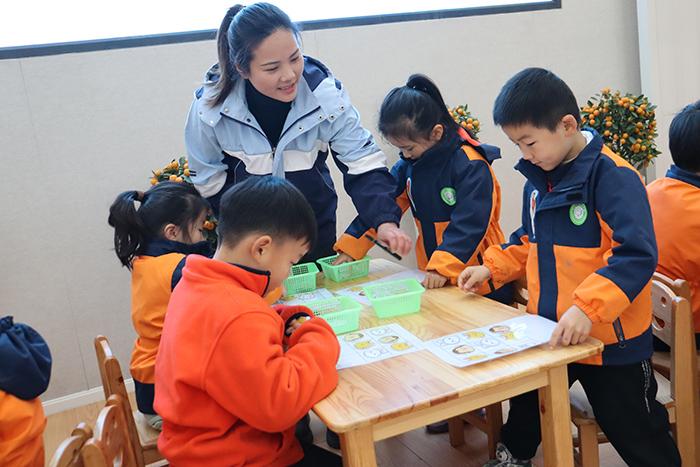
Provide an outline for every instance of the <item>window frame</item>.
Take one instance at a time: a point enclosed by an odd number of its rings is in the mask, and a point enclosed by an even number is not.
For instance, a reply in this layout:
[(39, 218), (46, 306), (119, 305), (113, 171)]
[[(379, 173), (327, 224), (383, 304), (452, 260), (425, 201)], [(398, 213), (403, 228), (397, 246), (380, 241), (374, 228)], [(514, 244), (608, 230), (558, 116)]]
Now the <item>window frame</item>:
[[(0, 60), (56, 55), (60, 54), (98, 51), (211, 40), (216, 37), (216, 29), (169, 33), (78, 41), (8, 47), (0, 48)], [(449, 9), (421, 12), (402, 13), (344, 18), (338, 18), (297, 22), (300, 30), (307, 31), (393, 23), (399, 22), (432, 20), (462, 17), (500, 14), (555, 9), (561, 9), (561, 0), (548, 0), (543, 2)]]

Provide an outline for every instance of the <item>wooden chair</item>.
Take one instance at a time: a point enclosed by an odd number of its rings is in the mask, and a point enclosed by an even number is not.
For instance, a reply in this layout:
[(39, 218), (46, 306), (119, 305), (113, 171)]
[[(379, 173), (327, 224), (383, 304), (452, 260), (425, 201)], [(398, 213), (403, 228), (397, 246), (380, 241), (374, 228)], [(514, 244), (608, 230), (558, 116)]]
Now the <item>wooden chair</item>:
[[(652, 278), (665, 285), (673, 291), (678, 296), (687, 299), (689, 303), (692, 303), (690, 287), (687, 281), (680, 279), (673, 279), (660, 273), (656, 272)], [(652, 365), (656, 371), (660, 373), (668, 379), (670, 379), (670, 375), (671, 359), (670, 352), (660, 351), (655, 351), (652, 358)]]
[(124, 413), (124, 408), (127, 404), (121, 396), (113, 395), (108, 398), (107, 404), (100, 412), (97, 419), (94, 436), (85, 443), (81, 450), (81, 455), (84, 467), (137, 467), (134, 447), (132, 446)]
[(95, 338), (94, 343), (99, 370), (106, 401), (113, 395), (118, 395), (126, 402), (122, 405), (131, 443), (135, 448), (136, 466), (141, 467), (164, 459), (157, 447), (158, 431), (149, 426), (144, 416), (139, 411), (132, 411), (120, 364), (113, 353), (106, 337), (100, 335)]
[(81, 422), (72, 430), (71, 435), (60, 444), (50, 460), (49, 467), (85, 467), (81, 455), (81, 450), (83, 446), (93, 435), (92, 429), (85, 423)]
[[(495, 458), (496, 447), (501, 438), (501, 431), (503, 424), (502, 402), (498, 402), (479, 410), (470, 412), (448, 420), (449, 428), (450, 444), (454, 447), (464, 444), (464, 422), (468, 423), (486, 434), (489, 454), (491, 458)], [(514, 308), (527, 307), (528, 295), (525, 277), (515, 282)]]
[[(696, 445), (696, 438), (700, 433), (697, 420), (700, 404), (698, 390), (697, 358), (691, 309), (688, 300), (673, 293), (670, 288), (660, 281), (652, 280), (653, 321), (652, 326), (654, 334), (671, 347), (670, 381), (655, 371), (655, 376), (659, 387), (656, 399), (667, 407), (669, 413), (669, 417), (675, 428), (675, 436), (684, 466), (700, 466), (700, 450)], [(594, 419), (592, 409), (581, 386), (577, 383), (571, 388), (572, 420), (579, 432), (578, 442), (580, 458), (580, 464), (584, 467), (594, 467), (599, 465), (598, 442), (608, 442)]]

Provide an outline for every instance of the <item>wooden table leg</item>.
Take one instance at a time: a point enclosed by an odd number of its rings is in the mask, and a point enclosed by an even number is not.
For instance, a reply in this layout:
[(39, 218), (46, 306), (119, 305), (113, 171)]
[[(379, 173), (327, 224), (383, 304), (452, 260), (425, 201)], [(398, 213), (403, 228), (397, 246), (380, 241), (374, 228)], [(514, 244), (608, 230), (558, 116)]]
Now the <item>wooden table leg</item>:
[(376, 467), (377, 465), (372, 427), (368, 426), (344, 433), (339, 433), (344, 467)]
[(465, 443), (464, 434), (464, 422), (461, 416), (459, 416), (448, 419), (450, 445), (453, 447), (457, 447), (462, 445)]
[(539, 399), (544, 462), (546, 467), (573, 467), (573, 445), (571, 427), (571, 417), (568, 392), (569, 388), (567, 373), (566, 365), (548, 370), (549, 385), (539, 389)]

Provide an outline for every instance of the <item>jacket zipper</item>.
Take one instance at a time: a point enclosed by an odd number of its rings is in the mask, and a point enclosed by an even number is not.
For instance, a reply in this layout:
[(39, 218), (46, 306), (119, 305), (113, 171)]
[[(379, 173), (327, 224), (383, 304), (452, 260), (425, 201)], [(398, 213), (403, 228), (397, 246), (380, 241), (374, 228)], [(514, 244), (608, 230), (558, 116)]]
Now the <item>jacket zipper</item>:
[[(247, 123), (240, 120), (235, 119), (225, 114), (220, 114), (224, 117), (226, 117), (238, 122), (255, 130), (261, 134), (268, 142), (269, 146), (271, 147), (271, 151), (273, 160), (274, 160), (277, 145), (273, 146), (265, 133), (253, 126)], [(301, 120), (307, 116), (321, 108), (318, 105), (317, 107), (303, 115), (290, 124), (280, 135), (278, 141), (281, 140), (284, 135)]]

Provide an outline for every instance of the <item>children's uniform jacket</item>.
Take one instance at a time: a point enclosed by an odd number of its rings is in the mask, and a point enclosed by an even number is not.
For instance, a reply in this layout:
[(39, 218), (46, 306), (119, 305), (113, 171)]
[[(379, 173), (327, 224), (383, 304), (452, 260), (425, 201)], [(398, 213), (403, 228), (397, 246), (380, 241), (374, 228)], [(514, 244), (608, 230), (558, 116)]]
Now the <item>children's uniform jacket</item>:
[[(400, 159), (390, 171), (397, 183), (396, 196), (397, 204), (405, 211), (410, 208), (418, 230), (416, 246), (416, 256), (419, 269), (434, 271), (446, 277), (454, 284), (465, 266), (481, 264), (481, 257), (487, 246), (504, 243), (504, 236), (499, 224), (501, 201), (500, 187), (490, 164), (500, 157), (500, 150), (493, 146), (480, 144), (463, 131), (459, 133), (446, 137), (416, 160)], [(349, 255), (355, 259), (361, 259), (374, 244), (365, 237), (365, 233), (376, 235), (358, 216), (335, 245), (335, 249)]]
[(46, 425), (46, 420), (39, 397), (48, 387), (52, 361), (49, 349), (43, 338), (32, 328), (23, 324), (15, 324), (10, 316), (0, 318), (0, 464), (4, 467), (40, 467), (44, 465), (43, 431)]
[(658, 271), (663, 274), (674, 279), (680, 278), (688, 281), (691, 289), (695, 331), (700, 334), (700, 244), (700, 175), (682, 169), (674, 165), (668, 171), (665, 177), (652, 182), (647, 188), (652, 212), (659, 252)]
[(656, 267), (657, 253), (648, 199), (641, 178), (634, 168), (606, 147), (598, 133), (584, 131), (589, 143), (576, 159), (547, 172), (521, 158), (516, 167), (527, 179), (523, 198), (522, 225), (504, 245), (490, 247), (485, 254), (485, 264), (491, 271), (495, 285), (526, 276), (529, 294), (527, 311), (557, 321), (573, 304), (582, 309), (593, 323), (591, 335), (606, 344), (603, 353), (580, 362), (594, 364), (624, 364), (638, 362), (651, 357), (652, 349), (650, 280)]
[(212, 88), (219, 76), (218, 66), (213, 67), (207, 74), (205, 85), (197, 91), (186, 122), (185, 139), (190, 167), (196, 174), (191, 178), (203, 196), (210, 197), (221, 193), (230, 185), (241, 182), (252, 175), (272, 175), (289, 180), (303, 193), (315, 212), (319, 232), (318, 243), (330, 249), (335, 241), (337, 197), (326, 161), (330, 153), (343, 175), (344, 185), (364, 222), (374, 227), (386, 222), (399, 222), (400, 212), (392, 197), (394, 185), (386, 166), (386, 157), (373, 140), (371, 133), (361, 126), (359, 113), (352, 105), (346, 90), (323, 64), (310, 57), (304, 57), (304, 71), (297, 84), (297, 95), (292, 104), (277, 145), (273, 147), (248, 107), (245, 94), (245, 79), (237, 80), (229, 96), (219, 105), (210, 107), (208, 103), (216, 91)]
[(172, 291), (180, 280), (185, 261), (186, 254), (193, 253), (207, 254), (210, 250), (207, 242), (190, 244), (161, 239), (151, 241), (147, 244), (142, 255), (136, 256), (132, 265), (131, 312), (132, 322), (137, 335), (132, 352), (130, 367), (130, 372), (136, 384), (136, 400), (140, 412), (153, 415), (153, 400), (155, 377), (155, 363), (165, 318), (167, 307)]
[(269, 280), (269, 274), (191, 254), (187, 259), (182, 278), (170, 301), (156, 364), (156, 410), (163, 419), (163, 430), (158, 441), (159, 449), (173, 466), (225, 465), (230, 466), (288, 466), (300, 460), (303, 453), (294, 433), (295, 424), (320, 400), (329, 394), (337, 384), (336, 364), (340, 352), (336, 335), (323, 319), (313, 318), (301, 325), (290, 337), (285, 351), (285, 321), (301, 307), (288, 307), (279, 313), (268, 305), (261, 296), (265, 293)]

